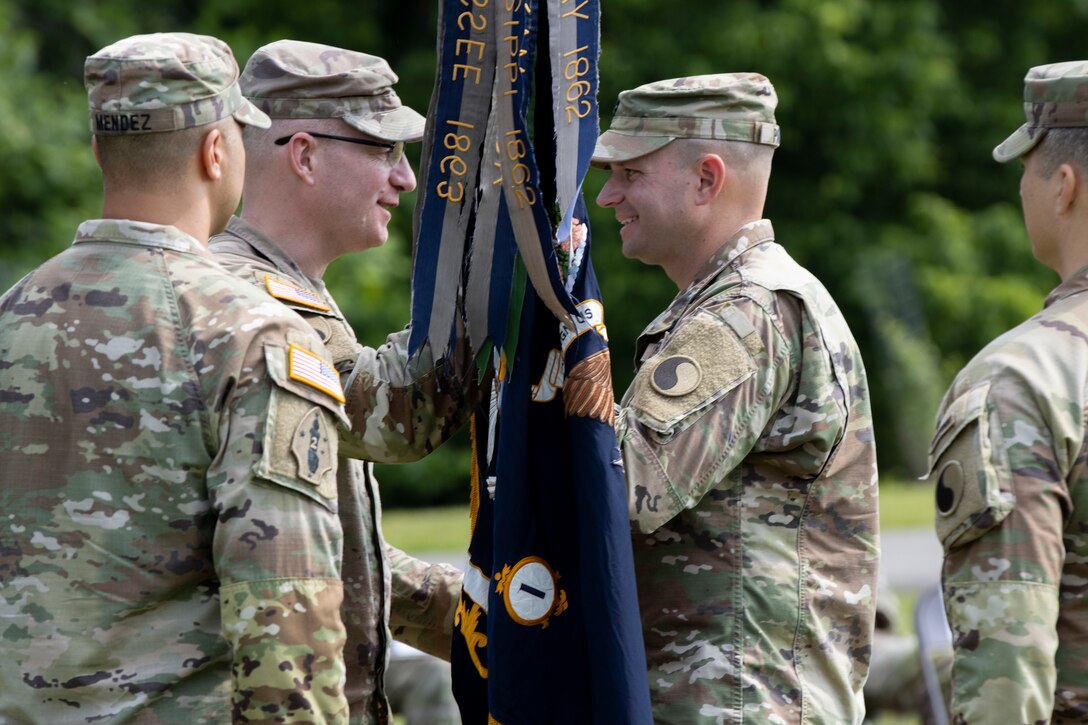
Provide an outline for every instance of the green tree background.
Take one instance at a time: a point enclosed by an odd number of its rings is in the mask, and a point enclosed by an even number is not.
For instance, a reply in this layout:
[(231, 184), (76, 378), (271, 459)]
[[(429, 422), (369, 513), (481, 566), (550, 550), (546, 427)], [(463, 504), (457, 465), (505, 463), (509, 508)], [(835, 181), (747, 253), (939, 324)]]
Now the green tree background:
[[(936, 405), (953, 374), (989, 340), (1037, 311), (1058, 277), (1035, 261), (1020, 218), (1017, 190), (1019, 166), (993, 163), (989, 151), (1022, 121), (1022, 77), (1034, 65), (1083, 57), (1088, 0), (986, 0), (692, 0), (675, 6), (649, 0), (603, 0), (600, 102), (605, 125), (619, 90), (662, 78), (722, 71), (755, 70), (770, 76), (778, 91), (783, 143), (777, 154), (767, 211), (783, 244), (824, 281), (842, 307), (862, 347), (871, 383), (882, 474), (900, 477), (923, 474)], [(242, 63), (259, 45), (287, 37), (358, 49), (386, 57), (402, 79), (397, 92), (416, 109), (426, 110), (434, 80), (435, 0), (376, 2), (253, 0), (109, 0), (0, 0), (0, 286), (7, 288), (40, 261), (66, 247), (78, 222), (99, 214), (100, 185), (92, 154), (81, 78), (83, 57), (127, 34), (172, 30), (214, 34), (230, 43)], [(639, 332), (677, 292), (661, 271), (622, 258), (614, 215), (591, 204), (606, 175), (592, 170), (586, 183), (597, 268), (608, 316), (616, 390), (622, 392), (631, 378), (633, 343)], [(387, 246), (340, 260), (328, 270), (331, 287), (365, 344), (377, 344), (409, 319), (412, 193), (395, 217)], [(462, 435), (419, 464), (379, 467), (387, 506), (464, 502), (468, 472), (467, 435)]]

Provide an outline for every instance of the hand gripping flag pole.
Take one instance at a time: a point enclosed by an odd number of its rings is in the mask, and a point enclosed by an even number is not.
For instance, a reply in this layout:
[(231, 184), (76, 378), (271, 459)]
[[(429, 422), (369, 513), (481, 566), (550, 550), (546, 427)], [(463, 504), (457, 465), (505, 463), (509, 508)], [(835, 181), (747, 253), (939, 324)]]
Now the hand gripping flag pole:
[(469, 565), (456, 617), (452, 657), (455, 692), (465, 723), (650, 723), (651, 719), (627, 517), (626, 491), (613, 428), (614, 404), (603, 309), (589, 254), (591, 242), (581, 188), (597, 134), (598, 0), (441, 0), (439, 23), (439, 66), (425, 141), (413, 282), (413, 347), (429, 344), (438, 353), (455, 345), (457, 330), (466, 330), (490, 390), (474, 416)]

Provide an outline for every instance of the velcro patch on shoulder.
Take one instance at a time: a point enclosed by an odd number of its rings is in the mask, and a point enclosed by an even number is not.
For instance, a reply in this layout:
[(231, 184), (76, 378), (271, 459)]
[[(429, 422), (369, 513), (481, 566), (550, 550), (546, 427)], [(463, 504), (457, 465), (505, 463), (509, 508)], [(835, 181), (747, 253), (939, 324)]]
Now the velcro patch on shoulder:
[(315, 500), (334, 512), (337, 508), (336, 468), (337, 464), (338, 438), (337, 426), (328, 409), (282, 389), (273, 389), (267, 413), (261, 458), (256, 465), (255, 474), (266, 481), (278, 484)]
[(289, 378), (319, 390), (329, 395), (342, 404), (346, 401), (340, 380), (339, 374), (332, 365), (319, 356), (292, 343), (289, 350), (288, 369)]
[(995, 446), (991, 436), (991, 429), (996, 421), (991, 421), (987, 408), (990, 381), (981, 381), (948, 404), (942, 416), (930, 448), (930, 469), (927, 478), (934, 488), (936, 503), (935, 525), (938, 537), (946, 551), (973, 541), (1001, 523), (1016, 505), (1011, 489), (1010, 472), (1002, 446)]
[(631, 405), (637, 419), (652, 429), (665, 434), (691, 413), (714, 402), (753, 373), (755, 368), (750, 352), (731, 327), (721, 317), (701, 309), (680, 326), (668, 341), (640, 369), (634, 381), (634, 394)]
[(330, 313), (331, 309), (325, 302), (321, 295), (313, 291), (273, 277), (265, 274), (264, 280), (266, 288), (270, 295), (278, 299), (299, 304), (309, 308)]

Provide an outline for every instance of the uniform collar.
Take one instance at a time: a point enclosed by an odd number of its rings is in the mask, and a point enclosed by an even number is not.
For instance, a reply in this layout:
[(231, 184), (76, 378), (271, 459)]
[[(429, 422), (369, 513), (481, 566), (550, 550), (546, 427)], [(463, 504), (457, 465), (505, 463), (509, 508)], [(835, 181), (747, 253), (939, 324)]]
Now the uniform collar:
[(743, 253), (761, 244), (774, 240), (774, 232), (770, 220), (762, 219), (745, 224), (739, 228), (704, 264), (696, 274), (693, 282), (689, 285), (688, 290), (700, 290), (706, 287), (721, 271)]
[(73, 244), (78, 244), (105, 241), (147, 247), (156, 247), (211, 256), (206, 247), (193, 237), (175, 227), (125, 219), (96, 219), (85, 221), (78, 226)]
[(1048, 307), (1056, 302), (1065, 298), (1088, 290), (1088, 266), (1084, 266), (1076, 271), (1049, 293), (1044, 303), (1044, 308)]
[(701, 266), (694, 279), (652, 323), (643, 331), (642, 336), (655, 335), (669, 328), (676, 320), (682, 316), (692, 301), (719, 276), (721, 272), (746, 251), (774, 239), (773, 227), (769, 220), (762, 219), (744, 224)]
[[(223, 234), (234, 236), (247, 244), (262, 258), (275, 268), (277, 275), (259, 275), (263, 280), (262, 284), (272, 296), (286, 302), (300, 303), (307, 312), (317, 313), (343, 320), (343, 315), (321, 279), (315, 280), (307, 276), (290, 256), (273, 240), (253, 225), (238, 217), (232, 215)], [(277, 291), (271, 286), (276, 283), (282, 283), (287, 287)], [(320, 302), (324, 307), (315, 307), (313, 302)]]
[(253, 225), (238, 217), (232, 216), (223, 232), (231, 234), (244, 240), (270, 262), (281, 273), (300, 286), (316, 291), (323, 297), (328, 298), (323, 280), (315, 280), (307, 276), (292, 258), (273, 240)]

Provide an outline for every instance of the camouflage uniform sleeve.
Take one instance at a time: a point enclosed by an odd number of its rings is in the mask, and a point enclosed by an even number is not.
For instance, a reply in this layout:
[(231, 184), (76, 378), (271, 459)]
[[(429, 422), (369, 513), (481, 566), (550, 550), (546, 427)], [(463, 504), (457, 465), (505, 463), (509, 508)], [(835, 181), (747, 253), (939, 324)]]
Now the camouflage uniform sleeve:
[(797, 352), (766, 311), (752, 300), (739, 299), (714, 309), (703, 308), (681, 321), (669, 339), (640, 368), (624, 401), (617, 427), (628, 486), (630, 516), (643, 533), (651, 533), (684, 510), (697, 506), (705, 494), (729, 475), (756, 446), (762, 431), (771, 421), (788, 389), (794, 384)]
[(451, 651), (453, 621), (461, 590), (463, 573), (455, 568), (445, 564), (431, 564), (415, 558), (387, 543), (386, 551), (392, 578), (392, 596), (389, 625), (395, 639), (448, 662)]
[(467, 422), (479, 395), (474, 363), (463, 334), (458, 335), (459, 342), (450, 358), (435, 362), (428, 346), (410, 359), (408, 355), (409, 329), (390, 335), (379, 349), (363, 347), (345, 384), (347, 412), (353, 422), (352, 431), (342, 432), (341, 455), (386, 463), (400, 463), (418, 460), (435, 450)]
[(954, 650), (952, 714), (956, 723), (1046, 723), (1051, 717), (1056, 681), (1055, 660), (1060, 577), (1064, 557), (1063, 528), (1070, 501), (1046, 417), (1035, 405), (1035, 394), (1007, 380), (986, 378), (945, 400), (931, 447), (929, 480), (935, 487), (937, 503), (936, 526), (945, 554), (942, 576), (947, 616), (953, 632)]
[(218, 428), (218, 454), (208, 472), (209, 491), (218, 520), (212, 544), (219, 582), (222, 631), (232, 651), (233, 721), (260, 723), (284, 722), (347, 723), (348, 706), (344, 692), (344, 629), (339, 612), (343, 595), (340, 573), (342, 534), (336, 511), (336, 422), (338, 406), (329, 395), (290, 379), (287, 345), (254, 344), (243, 373), (226, 395)]

